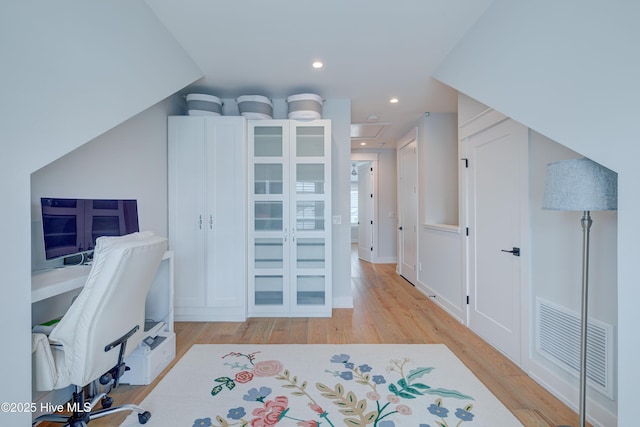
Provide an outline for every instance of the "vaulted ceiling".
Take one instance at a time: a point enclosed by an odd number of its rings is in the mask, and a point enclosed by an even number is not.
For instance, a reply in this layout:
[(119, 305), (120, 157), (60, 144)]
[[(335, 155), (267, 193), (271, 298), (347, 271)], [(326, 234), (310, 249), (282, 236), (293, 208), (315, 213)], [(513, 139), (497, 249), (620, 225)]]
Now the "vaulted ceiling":
[[(192, 87), (223, 98), (234, 98), (240, 95), (263, 95), (273, 98), (283, 98), (296, 93), (316, 93), (325, 98), (350, 98), (352, 107), (352, 123), (387, 123), (375, 138), (352, 140), (352, 147), (360, 147), (360, 142), (366, 142), (368, 147), (390, 147), (411, 128), (424, 112), (456, 112), (456, 92), (430, 76), (438, 65), (492, 2), (492, 0), (334, 0), (312, 1), (304, 0), (145, 0), (161, 21), (206, 75)], [(319, 60), (325, 65), (319, 69), (312, 68), (312, 63)], [(396, 97), (397, 103), (389, 102)]]

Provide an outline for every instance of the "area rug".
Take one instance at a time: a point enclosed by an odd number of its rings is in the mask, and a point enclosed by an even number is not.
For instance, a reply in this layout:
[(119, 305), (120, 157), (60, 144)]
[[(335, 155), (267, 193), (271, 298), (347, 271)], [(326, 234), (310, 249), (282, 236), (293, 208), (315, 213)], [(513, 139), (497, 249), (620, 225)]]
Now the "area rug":
[[(276, 426), (328, 427), (357, 426), (389, 427), (402, 426), (420, 427), (479, 426), (508, 427), (522, 425), (445, 345), (388, 344), (382, 345), (355, 344), (350, 345), (194, 345), (140, 405), (153, 414), (147, 426), (179, 427)], [(137, 415), (131, 414), (121, 426), (138, 426)]]

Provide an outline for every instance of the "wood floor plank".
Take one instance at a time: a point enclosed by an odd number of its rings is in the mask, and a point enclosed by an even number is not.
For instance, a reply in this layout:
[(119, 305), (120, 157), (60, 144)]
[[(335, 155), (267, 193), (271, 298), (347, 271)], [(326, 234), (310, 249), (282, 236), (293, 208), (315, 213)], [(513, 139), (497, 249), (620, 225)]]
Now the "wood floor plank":
[[(396, 273), (394, 264), (371, 264), (360, 260), (352, 253), (352, 285), (354, 309), (334, 309), (332, 318), (251, 318), (244, 322), (203, 323), (199, 322), (177, 322), (175, 326), (177, 337), (177, 358), (150, 386), (122, 386), (112, 394), (116, 404), (127, 402), (140, 403), (175, 363), (194, 344), (223, 343), (282, 343), (295, 344), (318, 343), (439, 343), (447, 345), (457, 356), (520, 420), (526, 426), (578, 425), (578, 417), (574, 412), (530, 378), (507, 358), (456, 320)], [(91, 427), (118, 425), (127, 415), (119, 414), (90, 422)]]

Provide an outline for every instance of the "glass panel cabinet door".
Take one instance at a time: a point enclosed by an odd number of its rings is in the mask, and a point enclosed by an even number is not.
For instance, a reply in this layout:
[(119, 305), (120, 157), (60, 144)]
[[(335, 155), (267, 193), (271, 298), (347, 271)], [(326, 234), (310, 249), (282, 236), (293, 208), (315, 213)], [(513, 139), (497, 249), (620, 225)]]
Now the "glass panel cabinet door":
[(288, 212), (288, 177), (289, 127), (285, 121), (249, 121), (249, 128), (249, 213), (249, 314), (257, 312), (275, 316), (269, 313), (280, 313), (288, 303), (289, 295), (287, 291), (288, 271), (288, 226), (287, 222)]
[(330, 127), (326, 124), (295, 122), (292, 126), (291, 134), (294, 141), (291, 153), (291, 163), (292, 185), (290, 189), (291, 197), (291, 211), (290, 216), (294, 226), (294, 241), (292, 249), (292, 277), (291, 297), (292, 311), (324, 313), (329, 316), (331, 310), (330, 281), (330, 250), (331, 216), (330, 181), (331, 176), (330, 161)]

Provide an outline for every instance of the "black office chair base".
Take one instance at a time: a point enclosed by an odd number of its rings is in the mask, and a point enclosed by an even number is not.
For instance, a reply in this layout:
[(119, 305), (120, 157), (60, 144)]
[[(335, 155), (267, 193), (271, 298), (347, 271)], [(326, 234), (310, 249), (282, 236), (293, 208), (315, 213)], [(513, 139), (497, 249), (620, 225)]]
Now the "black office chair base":
[[(105, 393), (101, 393), (91, 399), (90, 406), (90, 412), (75, 412), (71, 414), (48, 414), (42, 415), (33, 420), (32, 427), (44, 421), (69, 425), (69, 427), (85, 427), (91, 420), (101, 418), (118, 412), (131, 411), (137, 412), (139, 424), (146, 424), (151, 417), (151, 413), (137, 405), (133, 404), (126, 404), (110, 407), (114, 400)], [(85, 391), (81, 389), (74, 394), (74, 408), (84, 408), (83, 399), (77, 396)], [(98, 402), (102, 402), (103, 409), (92, 411)], [(106, 401), (107, 406), (104, 406)]]

